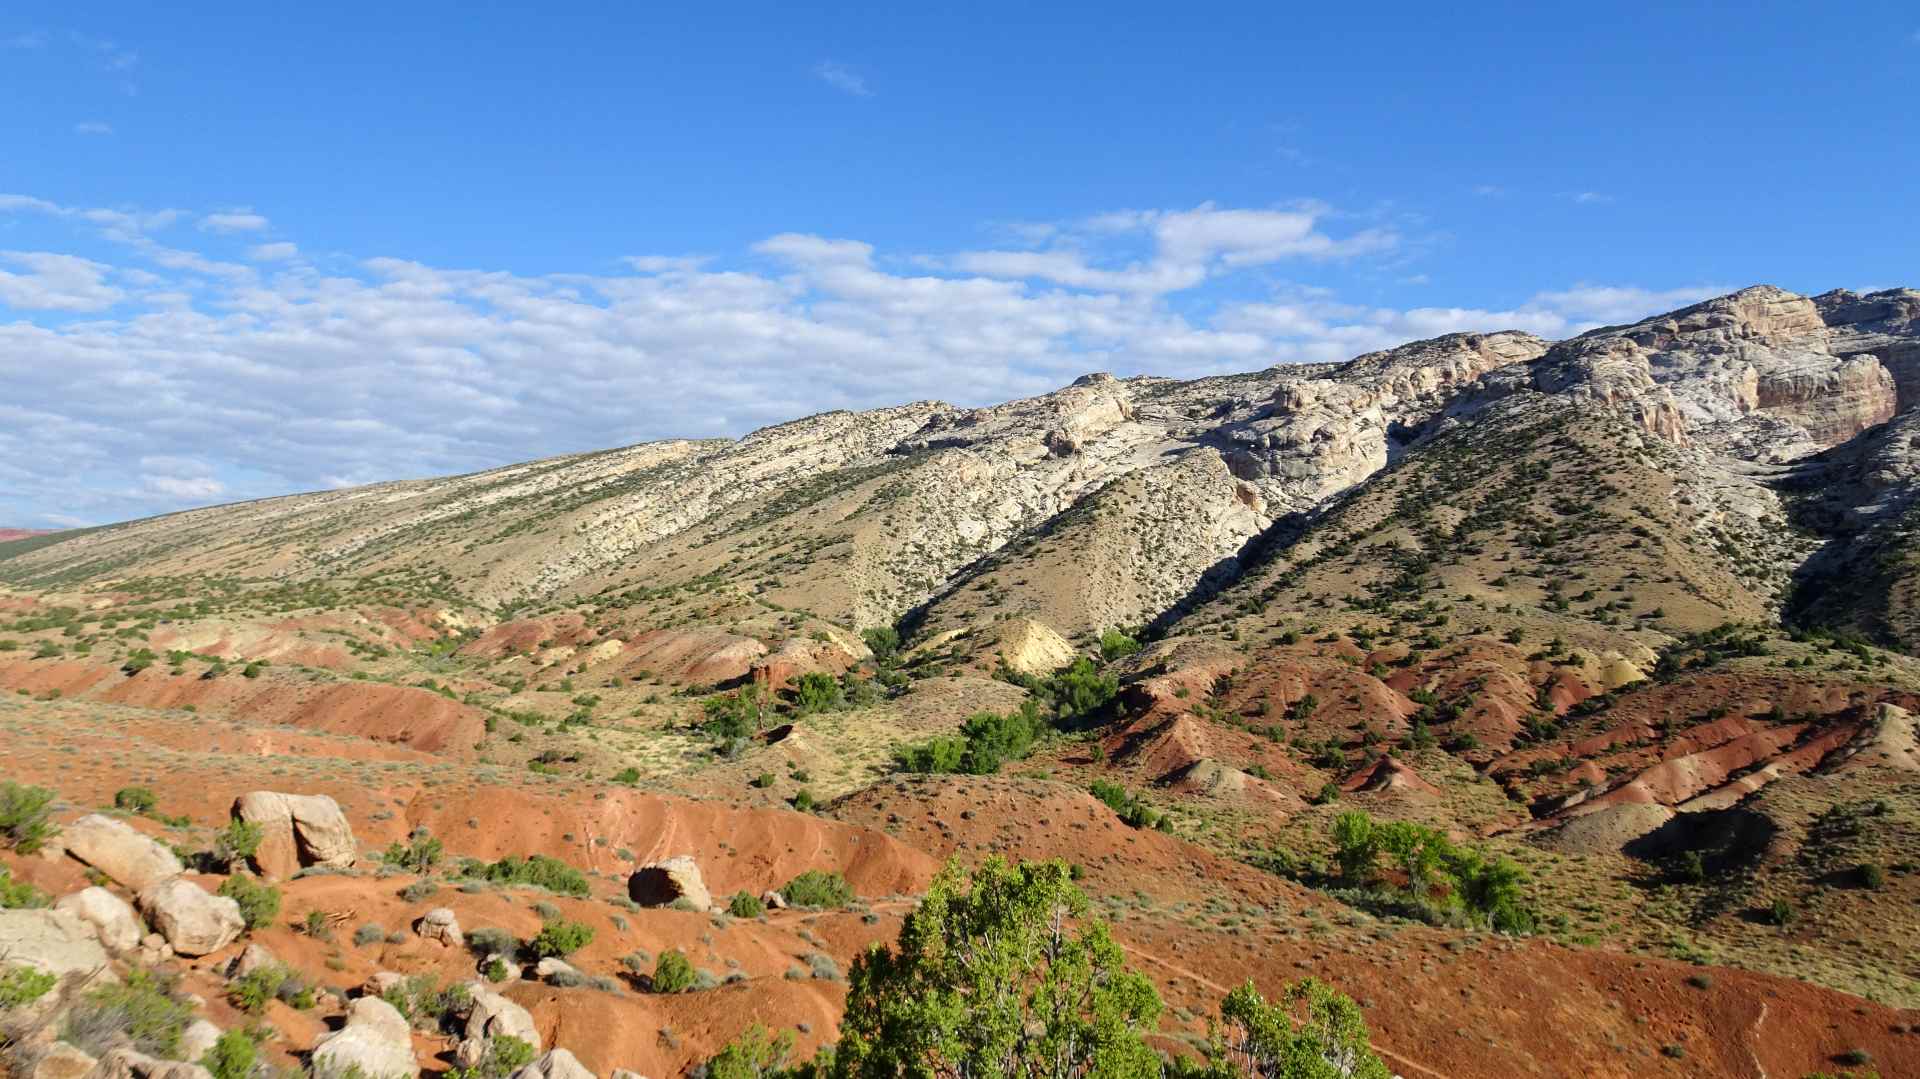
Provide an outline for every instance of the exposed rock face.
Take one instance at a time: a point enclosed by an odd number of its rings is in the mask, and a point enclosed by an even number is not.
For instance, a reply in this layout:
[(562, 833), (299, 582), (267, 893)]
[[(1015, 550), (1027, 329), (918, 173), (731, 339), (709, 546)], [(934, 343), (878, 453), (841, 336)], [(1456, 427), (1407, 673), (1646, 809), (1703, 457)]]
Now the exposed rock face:
[(137, 951), (145, 931), (139, 918), (130, 904), (105, 888), (94, 886), (63, 897), (54, 904), (54, 909), (74, 913), (94, 926), (101, 944), (114, 955), (124, 955)]
[(209, 893), (190, 881), (177, 877), (155, 884), (139, 894), (139, 904), (147, 919), (164, 937), (175, 952), (185, 956), (201, 956), (220, 949), (236, 940), (246, 928), (236, 900)]
[(410, 1026), (404, 1016), (390, 1004), (377, 997), (359, 997), (349, 1005), (344, 1027), (317, 1040), (312, 1055), (314, 1065), (343, 1072), (349, 1068), (357, 1068), (366, 1077), (418, 1076), (419, 1068), (413, 1050)]
[(129, 1048), (119, 1048), (106, 1053), (99, 1061), (98, 1079), (212, 1079), (208, 1070), (196, 1064), (153, 1057)]
[(137, 892), (182, 873), (184, 868), (172, 851), (121, 821), (94, 813), (63, 827), (61, 839), (68, 854), (102, 872), (127, 888)]
[(997, 650), (1000, 659), (1011, 670), (1028, 675), (1045, 676), (1072, 662), (1076, 653), (1069, 642), (1048, 626), (1032, 619), (1018, 619), (999, 628)]
[(545, 1053), (527, 1065), (514, 1072), (511, 1079), (595, 1079), (593, 1073), (586, 1068), (565, 1048), (556, 1048)]
[(47, 909), (0, 909), (0, 954), (8, 963), (26, 966), (51, 974), (87, 973), (109, 967), (109, 956), (101, 944), (94, 924), (71, 910)]
[(227, 976), (231, 978), (243, 978), (254, 971), (275, 966), (279, 962), (276, 956), (265, 946), (253, 941), (247, 945), (228, 967)]
[(351, 866), (358, 853), (351, 826), (333, 798), (323, 795), (304, 795), (255, 790), (239, 796), (232, 808), (232, 818), (259, 825), (263, 831), (262, 841), (252, 861), (256, 870), (269, 879), (283, 879), (306, 866), (344, 867)]
[(438, 941), (443, 944), (455, 947), (464, 947), (464, 937), (455, 914), (450, 908), (438, 907), (426, 912), (416, 924), (415, 929), (416, 933), (424, 938)]
[(542, 1048), (544, 1044), (531, 1015), (527, 1010), (479, 981), (472, 981), (465, 984), (474, 1003), (468, 1015), (463, 1033), (468, 1041), (479, 1041), (504, 1035), (512, 1036), (526, 1042), (537, 1050)]
[(806, 638), (792, 638), (782, 643), (779, 648), (754, 665), (751, 672), (754, 683), (768, 691), (778, 691), (788, 687), (792, 681), (807, 673), (824, 673), (837, 677), (857, 665), (861, 657), (834, 641), (818, 641)]
[(712, 909), (712, 898), (692, 857), (683, 855), (642, 866), (631, 875), (628, 884), (629, 897), (641, 906), (658, 907), (681, 903), (699, 912)]
[(82, 1050), (65, 1042), (55, 1042), (40, 1054), (26, 1074), (27, 1079), (87, 1079), (100, 1064), (97, 1060)]

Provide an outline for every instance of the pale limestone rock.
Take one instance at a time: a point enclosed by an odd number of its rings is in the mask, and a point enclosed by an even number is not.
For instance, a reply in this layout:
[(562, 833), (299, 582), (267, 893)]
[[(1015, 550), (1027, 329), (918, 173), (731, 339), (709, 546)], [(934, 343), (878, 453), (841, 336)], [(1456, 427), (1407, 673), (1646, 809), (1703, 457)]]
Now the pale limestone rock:
[(182, 873), (185, 869), (172, 851), (119, 820), (93, 813), (65, 826), (61, 838), (69, 855), (100, 871), (131, 890), (138, 892)]
[(138, 950), (145, 930), (133, 907), (123, 899), (104, 888), (93, 886), (63, 897), (54, 904), (54, 909), (74, 913), (94, 926), (102, 945), (114, 955), (124, 955)]
[(82, 1050), (65, 1042), (55, 1042), (39, 1055), (25, 1074), (26, 1079), (88, 1079), (99, 1065), (97, 1060)]
[(339, 1071), (355, 1066), (367, 1079), (401, 1076), (410, 1078), (419, 1074), (419, 1067), (414, 1054), (409, 1024), (397, 1009), (379, 997), (359, 997), (349, 1005), (345, 1025), (339, 1030), (324, 1036), (315, 1043), (312, 1058), (316, 1069)]
[(180, 1055), (183, 1060), (197, 1062), (212, 1048), (222, 1035), (222, 1031), (212, 1023), (204, 1019), (195, 1019), (182, 1034), (180, 1041)]
[(698, 912), (712, 909), (712, 898), (703, 880), (697, 864), (691, 856), (682, 855), (642, 866), (630, 876), (628, 884), (629, 897), (641, 906), (662, 907), (681, 903)]
[(239, 796), (231, 809), (232, 818), (260, 825), (264, 837), (251, 861), (262, 876), (280, 880), (308, 866), (342, 868), (351, 866), (357, 856), (357, 845), (349, 822), (333, 798), (323, 795), (304, 795), (255, 790)]
[(239, 937), (246, 928), (236, 900), (213, 895), (190, 881), (176, 877), (151, 886), (139, 895), (139, 906), (149, 922), (162, 934), (175, 953), (186, 956), (200, 956), (219, 950)]
[(438, 907), (428, 911), (416, 922), (415, 931), (422, 938), (434, 940), (446, 945), (456, 947), (464, 947), (464, 937), (456, 915), (450, 908)]
[(76, 973), (83, 974), (109, 968), (109, 955), (102, 945), (95, 925), (69, 909), (0, 909), (0, 955), (8, 965), (19, 965), (60, 976)]

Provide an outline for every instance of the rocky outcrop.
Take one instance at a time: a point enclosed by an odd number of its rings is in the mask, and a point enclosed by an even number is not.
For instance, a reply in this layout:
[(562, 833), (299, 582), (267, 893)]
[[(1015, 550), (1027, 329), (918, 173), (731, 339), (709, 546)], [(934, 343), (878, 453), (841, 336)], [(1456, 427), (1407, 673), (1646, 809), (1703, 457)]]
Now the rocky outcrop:
[(66, 825), (61, 832), (61, 841), (69, 855), (102, 872), (130, 890), (138, 892), (182, 873), (185, 869), (172, 851), (121, 821), (98, 814), (92, 814)]
[(308, 866), (339, 868), (351, 867), (357, 855), (357, 845), (349, 822), (333, 798), (323, 795), (304, 795), (255, 790), (239, 796), (231, 810), (232, 817), (261, 827), (262, 839), (251, 861), (258, 872), (267, 879), (282, 879)]
[(63, 897), (54, 904), (54, 909), (77, 915), (93, 926), (103, 947), (115, 955), (126, 955), (138, 950), (145, 930), (133, 907), (123, 899), (104, 888), (94, 886)]
[(419, 1075), (419, 1067), (413, 1051), (411, 1029), (405, 1017), (389, 1003), (377, 997), (359, 997), (349, 1005), (345, 1025), (339, 1030), (320, 1038), (315, 1044), (311, 1057), (317, 1073), (339, 1074), (355, 1068), (368, 1079)]
[(100, 1060), (95, 1079), (211, 1079), (211, 1072), (197, 1064), (154, 1057), (129, 1048), (119, 1048), (108, 1052)]
[(996, 627), (995, 651), (1000, 662), (1017, 673), (1043, 677), (1071, 663), (1077, 654), (1071, 643), (1050, 627), (1032, 619), (1018, 619)]
[(65, 1042), (54, 1042), (39, 1053), (24, 1073), (27, 1079), (87, 1079), (96, 1074), (100, 1062), (82, 1050)]
[(526, 1042), (537, 1050), (543, 1047), (544, 1043), (530, 1013), (524, 1008), (481, 982), (473, 981), (465, 984), (473, 1003), (466, 1019), (463, 1034), (466, 1040), (481, 1040), (507, 1035)]
[(200, 956), (219, 950), (237, 939), (246, 928), (237, 901), (213, 895), (190, 881), (177, 877), (156, 884), (141, 892), (138, 898), (140, 909), (177, 954), (188, 956)]
[(199, 1061), (217, 1042), (222, 1035), (220, 1028), (205, 1019), (194, 1019), (182, 1033), (179, 1044), (181, 1058), (188, 1061)]
[(698, 866), (692, 857), (682, 855), (642, 866), (629, 877), (628, 895), (633, 902), (646, 907), (683, 906), (700, 912), (712, 909), (712, 897), (704, 883)]
[(767, 692), (776, 692), (786, 688), (800, 676), (811, 673), (824, 673), (837, 678), (857, 665), (862, 658), (836, 642), (792, 637), (754, 665), (751, 671), (752, 682)]
[(48, 909), (0, 909), (0, 955), (8, 964), (25, 966), (59, 976), (108, 970), (110, 957), (101, 944), (94, 924), (70, 910)]

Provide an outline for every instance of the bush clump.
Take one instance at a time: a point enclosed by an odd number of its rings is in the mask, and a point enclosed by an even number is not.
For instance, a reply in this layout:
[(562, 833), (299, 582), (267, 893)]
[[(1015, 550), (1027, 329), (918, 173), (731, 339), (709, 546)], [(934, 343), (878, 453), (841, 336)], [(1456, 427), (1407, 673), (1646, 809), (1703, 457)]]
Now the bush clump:
[(123, 1042), (148, 1055), (172, 1058), (178, 1054), (180, 1037), (195, 1014), (189, 1004), (175, 997), (173, 980), (146, 969), (134, 969), (118, 984), (102, 985), (86, 993), (67, 1014), (61, 1038), (97, 1057)]
[(221, 883), (217, 894), (236, 901), (249, 931), (272, 924), (280, 910), (282, 898), (279, 888), (264, 883), (247, 874), (234, 874)]
[(0, 865), (0, 909), (17, 909), (42, 908), (51, 904), (51, 898), (26, 881), (14, 881), (7, 867)]
[(738, 918), (757, 918), (765, 913), (766, 908), (761, 899), (747, 891), (743, 890), (736, 893), (728, 902), (728, 914)]
[(524, 858), (509, 856), (491, 864), (469, 859), (461, 868), (464, 876), (507, 885), (540, 887), (557, 894), (579, 897), (586, 897), (590, 891), (587, 879), (581, 871), (557, 859), (537, 854)]
[(841, 873), (812, 869), (804, 872), (792, 879), (780, 892), (792, 906), (820, 908), (843, 907), (854, 899), (854, 891)]
[(114, 808), (137, 814), (145, 814), (150, 812), (157, 806), (157, 797), (151, 789), (137, 786), (122, 788), (114, 793)]
[(0, 837), (7, 846), (22, 854), (36, 853), (57, 830), (49, 820), (51, 804), (55, 797), (54, 792), (45, 788), (23, 785), (10, 780), (0, 782)]
[(697, 977), (694, 967), (684, 954), (676, 949), (666, 949), (659, 955), (649, 982), (650, 992), (666, 994), (686, 992), (694, 987)]
[(531, 943), (534, 953), (541, 957), (564, 957), (584, 947), (594, 939), (595, 932), (590, 926), (570, 920), (561, 919), (547, 922)]
[(17, 1008), (33, 1002), (52, 989), (57, 982), (57, 978), (53, 975), (22, 966), (0, 970), (0, 1009)]
[(440, 840), (430, 835), (426, 829), (420, 827), (412, 833), (405, 844), (395, 840), (382, 854), (382, 863), (415, 873), (427, 873), (441, 860), (444, 846)]

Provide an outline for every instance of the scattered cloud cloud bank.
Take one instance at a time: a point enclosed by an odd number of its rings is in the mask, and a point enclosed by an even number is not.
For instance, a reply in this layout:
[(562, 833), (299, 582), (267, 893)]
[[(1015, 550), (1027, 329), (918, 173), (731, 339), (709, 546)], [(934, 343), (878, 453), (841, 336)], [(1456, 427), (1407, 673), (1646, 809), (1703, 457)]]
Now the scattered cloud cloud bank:
[(924, 397), (983, 404), (1051, 390), (1090, 370), (1193, 376), (1299, 361), (1333, 360), (1446, 331), (1518, 327), (1552, 337), (1669, 308), (1722, 290), (1708, 287), (1662, 291), (1585, 285), (1538, 295), (1513, 309), (1387, 308), (1350, 304), (1323, 290), (1261, 284), (1257, 298), (1183, 305), (1180, 294), (1228, 277), (1258, 285), (1263, 277), (1341, 260), (1393, 257), (1401, 241), (1391, 230), (1353, 226), (1323, 206), (1123, 211), (1074, 222), (1008, 226), (1009, 247), (939, 255), (882, 252), (858, 240), (794, 233), (773, 236), (730, 259), (637, 253), (606, 273), (537, 275), (438, 267), (398, 258), (313, 257), (276, 233), (267, 217), (245, 207), (203, 212), (72, 207), (35, 197), (0, 195), (0, 215), (64, 224), (105, 252), (0, 251), (0, 515), (11, 525), (112, 520), (222, 500), (458, 471), (654, 438), (726, 436), (826, 409), (876, 407)]
[(872, 92), (863, 76), (842, 64), (831, 61), (822, 61), (812, 70), (815, 77), (833, 88), (854, 96), (865, 97), (872, 96)]
[(105, 122), (95, 121), (84, 121), (75, 125), (74, 130), (76, 134), (87, 136), (108, 136), (114, 133), (113, 127)]

